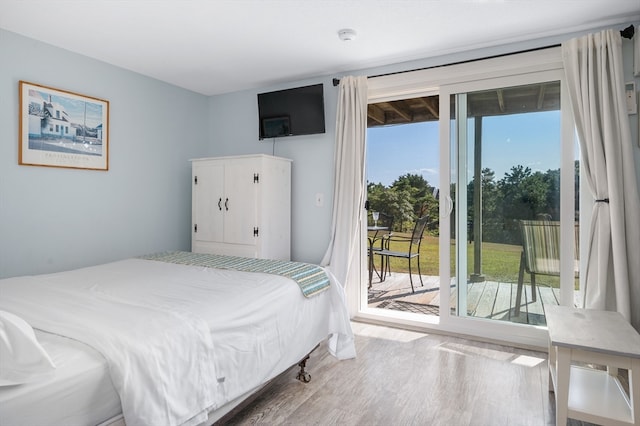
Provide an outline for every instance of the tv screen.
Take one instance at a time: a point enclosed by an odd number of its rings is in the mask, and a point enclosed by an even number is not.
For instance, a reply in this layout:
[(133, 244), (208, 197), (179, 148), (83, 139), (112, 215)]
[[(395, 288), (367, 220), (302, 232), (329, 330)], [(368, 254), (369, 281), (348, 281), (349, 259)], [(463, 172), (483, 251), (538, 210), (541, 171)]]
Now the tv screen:
[(314, 85), (283, 90), (258, 94), (259, 126), (259, 139), (325, 133), (324, 103), (323, 92), (323, 84)]

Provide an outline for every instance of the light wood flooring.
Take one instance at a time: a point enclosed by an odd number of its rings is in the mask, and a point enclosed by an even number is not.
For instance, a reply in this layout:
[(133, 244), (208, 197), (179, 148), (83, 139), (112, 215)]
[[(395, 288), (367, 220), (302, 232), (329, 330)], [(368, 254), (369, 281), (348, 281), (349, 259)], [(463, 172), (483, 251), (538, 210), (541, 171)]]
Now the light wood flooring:
[[(556, 306), (559, 302), (559, 289), (550, 287), (540, 280), (536, 288), (537, 299), (533, 302), (530, 283), (524, 283), (520, 314), (515, 314), (517, 284), (491, 281), (468, 283), (467, 300), (467, 315), (471, 316), (505, 321), (538, 325), (546, 325), (544, 313), (545, 305), (552, 304)], [(377, 307), (437, 315), (440, 304), (440, 277), (423, 275), (424, 286), (421, 286), (418, 276), (414, 274), (414, 284), (415, 292), (412, 292), (408, 274), (394, 272), (382, 281), (375, 275), (368, 293), (368, 303), (370, 307)], [(458, 292), (456, 287), (452, 285), (450, 306), (456, 307)]]
[[(297, 369), (293, 368), (273, 382), (266, 391), (227, 423), (233, 425), (405, 425), (488, 426), (555, 425), (553, 394), (548, 392), (547, 354), (492, 344), (475, 342), (454, 337), (416, 332), (353, 322), (358, 357), (354, 359), (339, 361), (328, 354), (324, 343), (312, 354), (306, 367), (312, 377), (310, 383), (301, 383), (295, 379)], [(583, 425), (584, 423), (570, 420), (569, 425)]]

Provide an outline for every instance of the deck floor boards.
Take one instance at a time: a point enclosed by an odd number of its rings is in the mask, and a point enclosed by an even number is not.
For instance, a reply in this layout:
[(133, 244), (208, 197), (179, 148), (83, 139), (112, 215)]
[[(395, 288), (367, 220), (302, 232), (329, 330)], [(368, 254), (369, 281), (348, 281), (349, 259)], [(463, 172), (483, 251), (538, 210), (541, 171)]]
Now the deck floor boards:
[[(515, 316), (515, 310), (517, 283), (489, 281), (471, 282), (467, 284), (467, 315), (475, 317), (535, 325), (546, 325), (545, 313), (545, 305), (557, 305), (559, 300), (559, 289), (551, 287), (542, 282), (536, 284), (536, 301), (532, 301), (531, 285), (526, 282), (523, 290), (520, 315)], [(414, 276), (415, 292), (412, 293), (408, 274), (394, 272), (383, 281), (374, 274), (374, 279), (368, 294), (368, 307), (381, 307), (389, 309), (420, 311), (421, 305), (425, 313), (436, 314), (440, 305), (440, 298), (439, 277), (431, 276), (423, 276), (424, 287), (419, 285), (419, 280)], [(455, 310), (457, 306), (458, 290), (456, 286), (452, 286), (450, 297), (451, 308)], [(410, 304), (412, 309), (407, 308)]]

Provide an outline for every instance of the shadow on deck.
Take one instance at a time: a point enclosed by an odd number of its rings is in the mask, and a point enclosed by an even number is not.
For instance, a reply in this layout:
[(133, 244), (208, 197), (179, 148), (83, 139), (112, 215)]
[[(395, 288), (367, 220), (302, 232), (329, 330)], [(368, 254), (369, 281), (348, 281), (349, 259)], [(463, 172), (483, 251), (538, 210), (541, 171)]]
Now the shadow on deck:
[[(529, 283), (525, 283), (519, 315), (515, 315), (515, 305), (517, 284), (489, 281), (468, 283), (467, 300), (467, 316), (536, 325), (546, 325), (545, 312), (545, 305), (559, 305), (559, 289), (547, 286), (543, 283), (537, 283), (536, 288), (537, 297), (536, 301), (532, 301), (531, 287)], [(415, 293), (412, 293), (408, 274), (394, 272), (382, 282), (375, 274), (371, 287), (368, 292), (368, 306), (407, 312), (431, 315), (439, 315), (440, 303), (440, 279), (436, 276), (423, 276), (424, 286), (420, 286), (419, 278), (414, 274)], [(451, 299), (450, 304), (453, 313), (457, 304), (458, 289), (454, 284), (451, 288)]]

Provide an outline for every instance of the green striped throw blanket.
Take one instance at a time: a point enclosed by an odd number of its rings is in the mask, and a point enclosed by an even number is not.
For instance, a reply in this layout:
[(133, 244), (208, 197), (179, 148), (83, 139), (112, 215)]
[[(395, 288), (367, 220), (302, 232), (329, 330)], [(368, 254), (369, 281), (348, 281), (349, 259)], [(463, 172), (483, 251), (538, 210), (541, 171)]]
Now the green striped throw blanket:
[(305, 297), (310, 297), (327, 289), (330, 284), (328, 276), (320, 266), (306, 263), (278, 260), (250, 258), (210, 254), (177, 251), (159, 253), (138, 257), (141, 259), (152, 260), (178, 264), (224, 269), (230, 269), (247, 272), (257, 272), (280, 275), (294, 280), (299, 286)]

